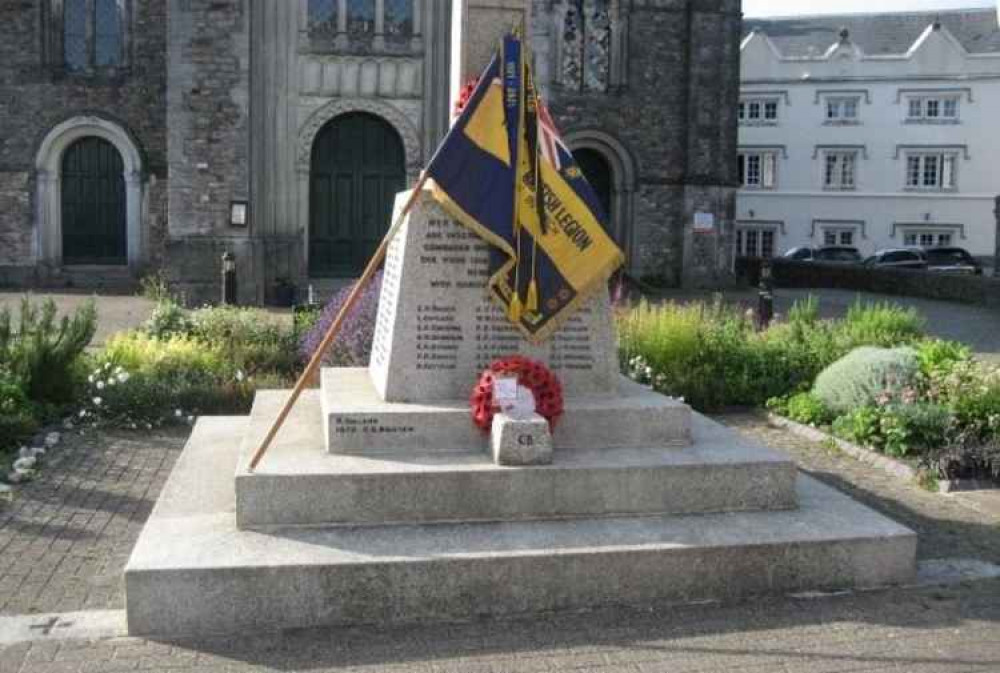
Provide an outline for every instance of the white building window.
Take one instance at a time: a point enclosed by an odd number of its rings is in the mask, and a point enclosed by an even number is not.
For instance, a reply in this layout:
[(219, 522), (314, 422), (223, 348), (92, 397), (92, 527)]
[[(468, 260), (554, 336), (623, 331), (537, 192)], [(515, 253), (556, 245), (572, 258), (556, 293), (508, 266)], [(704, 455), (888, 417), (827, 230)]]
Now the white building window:
[(913, 96), (908, 99), (908, 108), (907, 121), (916, 122), (955, 122), (959, 120), (960, 106), (960, 96), (941, 96)]
[(923, 247), (927, 248), (936, 247), (947, 247), (952, 245), (953, 241), (953, 232), (940, 230), (911, 230), (904, 232), (904, 245), (910, 247)]
[(830, 97), (826, 99), (826, 121), (829, 123), (839, 123), (846, 124), (857, 123), (859, 116), (860, 98), (855, 96), (850, 97)]
[(836, 226), (838, 227), (826, 227), (822, 228), (822, 240), (824, 246), (843, 246), (854, 247), (856, 239), (856, 229), (851, 227)]
[(738, 172), (740, 183), (744, 188), (759, 189), (772, 189), (776, 187), (776, 168), (777, 154), (772, 151), (743, 151), (738, 153)]
[(774, 256), (775, 248), (775, 229), (771, 227), (751, 227), (739, 226), (736, 232), (736, 246), (737, 257), (761, 259), (769, 259)]
[(824, 188), (831, 190), (854, 190), (856, 186), (856, 176), (857, 152), (829, 151), (824, 154)]
[(742, 98), (738, 105), (738, 119), (741, 124), (750, 125), (777, 125), (779, 117), (779, 98)]
[(906, 167), (906, 185), (907, 189), (932, 190), (952, 190), (957, 188), (956, 170), (957, 164), (957, 154), (945, 152), (908, 153)]

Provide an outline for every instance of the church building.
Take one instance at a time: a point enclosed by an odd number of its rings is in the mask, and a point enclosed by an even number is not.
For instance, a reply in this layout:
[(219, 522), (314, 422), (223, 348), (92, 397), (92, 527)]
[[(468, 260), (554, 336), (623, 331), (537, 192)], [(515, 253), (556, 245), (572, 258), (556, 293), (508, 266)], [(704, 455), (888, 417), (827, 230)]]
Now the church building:
[(608, 211), (611, 233), (626, 253), (629, 274), (658, 286), (720, 286), (731, 282), (733, 265), (741, 14), (739, 0), (11, 0), (0, 3), (0, 283), (18, 286), (126, 287), (144, 274), (160, 272), (192, 302), (218, 299), (222, 253), (234, 254), (241, 303), (272, 302), (285, 287), (329, 289), (357, 277), (388, 227), (395, 194), (415, 181), (449, 126), (457, 93), (483, 69), (505, 30), (523, 25), (533, 53), (538, 82), (559, 127)]

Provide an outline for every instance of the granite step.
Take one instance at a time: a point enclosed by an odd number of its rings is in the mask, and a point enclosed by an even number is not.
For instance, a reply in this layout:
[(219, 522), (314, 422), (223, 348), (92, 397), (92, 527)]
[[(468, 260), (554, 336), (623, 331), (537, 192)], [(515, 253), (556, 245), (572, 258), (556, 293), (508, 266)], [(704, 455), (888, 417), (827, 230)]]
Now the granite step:
[(242, 529), (282, 525), (314, 525), (517, 520), (646, 514), (670, 514), (787, 509), (795, 507), (795, 466), (786, 456), (741, 438), (701, 416), (694, 416), (694, 444), (684, 447), (652, 447), (639, 449), (555, 450), (553, 465), (511, 468), (496, 465), (485, 447), (453, 453), (422, 449), (378, 455), (341, 455), (325, 453), (317, 393), (312, 391), (304, 395), (264, 460), (252, 474), (245, 466), (288, 393), (259, 393), (250, 417), (241, 463), (236, 476), (237, 522)]
[(124, 575), (129, 630), (132, 636), (172, 636), (332, 625), (379, 624), (456, 620), (598, 606), (611, 603), (641, 604), (657, 600), (686, 601), (741, 598), (761, 594), (872, 587), (911, 581), (914, 572), (916, 537), (911, 531), (807, 476), (798, 478), (798, 509), (784, 511), (483, 523), (456, 523), (421, 525), (277, 528), (265, 532), (238, 530), (231, 477), (240, 459), (239, 437), (249, 421), (239, 418), (200, 419), (133, 551)]
[[(321, 375), (322, 416), (326, 419), (325, 438), (330, 453), (363, 455), (394, 453), (409, 454), (414, 451), (489, 451), (489, 436), (472, 423), (468, 399), (427, 403), (383, 402), (378, 395), (368, 370), (361, 368), (325, 368)], [(564, 412), (552, 430), (555, 449), (576, 450), (686, 446), (691, 443), (691, 408), (684, 403), (658, 394), (621, 376), (613, 393), (570, 396), (564, 400)]]

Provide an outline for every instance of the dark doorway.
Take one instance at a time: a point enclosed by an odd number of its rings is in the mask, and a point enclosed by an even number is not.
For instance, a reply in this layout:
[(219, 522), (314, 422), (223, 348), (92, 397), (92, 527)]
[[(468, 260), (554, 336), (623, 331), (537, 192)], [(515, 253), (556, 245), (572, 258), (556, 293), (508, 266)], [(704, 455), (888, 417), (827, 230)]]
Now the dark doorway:
[(310, 188), (309, 271), (312, 277), (358, 277), (389, 227), (395, 195), (405, 187), (405, 154), (401, 138), (391, 125), (378, 117), (367, 113), (350, 113), (334, 118), (317, 135), (312, 150)]
[(616, 224), (612, 220), (612, 194), (613, 190), (612, 171), (610, 164), (600, 152), (587, 148), (582, 148), (573, 151), (573, 155), (585, 177), (595, 191), (608, 219), (610, 229), (608, 233), (621, 245), (616, 234)]
[(74, 142), (66, 151), (62, 160), (61, 197), (62, 258), (65, 265), (123, 265), (127, 263), (126, 224), (126, 201), (123, 160), (115, 146), (102, 138), (87, 137)]

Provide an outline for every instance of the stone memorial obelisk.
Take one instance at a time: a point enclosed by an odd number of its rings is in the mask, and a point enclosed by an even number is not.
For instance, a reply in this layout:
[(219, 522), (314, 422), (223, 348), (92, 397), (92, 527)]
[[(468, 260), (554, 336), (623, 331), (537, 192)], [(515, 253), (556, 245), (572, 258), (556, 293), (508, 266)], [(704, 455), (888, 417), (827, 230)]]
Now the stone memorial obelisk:
[[(385, 265), (369, 372), (328, 370), (323, 373), (323, 403), (328, 416), (327, 437), (331, 453), (362, 453), (390, 451), (407, 448), (459, 450), (486, 448), (489, 438), (473, 425), (468, 401), (481, 373), (497, 359), (518, 354), (543, 362), (561, 381), (565, 402), (564, 418), (555, 426), (554, 448), (635, 447), (658, 445), (684, 446), (690, 442), (690, 409), (685, 405), (645, 389), (621, 377), (608, 291), (599, 291), (562, 325), (551, 338), (537, 345), (526, 340), (488, 295), (489, 245), (450, 217), (427, 190), (420, 195), (390, 247)], [(397, 212), (409, 198), (406, 193), (397, 196)]]

